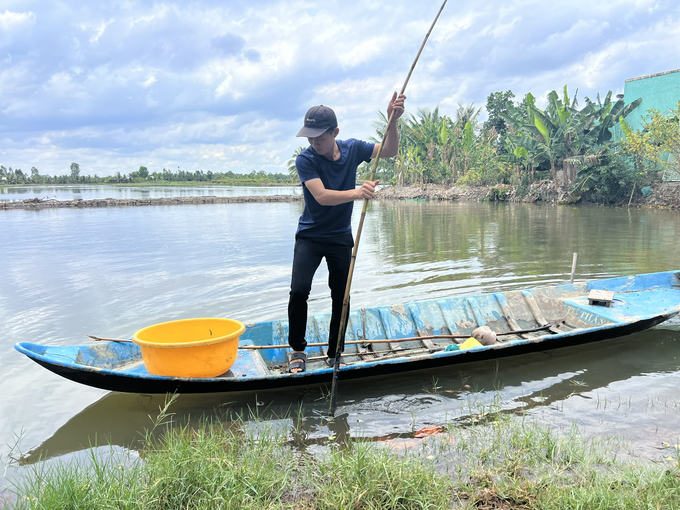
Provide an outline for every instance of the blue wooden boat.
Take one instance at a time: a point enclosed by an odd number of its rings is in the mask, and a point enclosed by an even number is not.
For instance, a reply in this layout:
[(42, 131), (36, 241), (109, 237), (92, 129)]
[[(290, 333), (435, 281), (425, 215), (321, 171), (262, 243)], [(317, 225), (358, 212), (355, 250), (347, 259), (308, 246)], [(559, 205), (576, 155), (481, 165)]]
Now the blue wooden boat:
[[(454, 297), (351, 310), (343, 358), (346, 365), (340, 368), (340, 379), (360, 378), (477, 361), (616, 338), (652, 327), (680, 313), (680, 270), (534, 288), (527, 290)], [(266, 389), (331, 382), (332, 368), (326, 367), (323, 346), (308, 347), (307, 372), (295, 374), (287, 373), (287, 321), (278, 320), (249, 324), (241, 338), (237, 361), (226, 374), (212, 378), (179, 378), (150, 375), (145, 369), (138, 346), (128, 342), (94, 342), (88, 345), (64, 346), (47, 346), (24, 342), (16, 344), (15, 348), (49, 370), (74, 381), (107, 390), (140, 393), (162, 393), (176, 391), (182, 393), (224, 392)], [(463, 350), (453, 350), (477, 328), (486, 325), (499, 335), (497, 343)], [(322, 343), (328, 338), (329, 315), (309, 317), (306, 336), (309, 344)]]

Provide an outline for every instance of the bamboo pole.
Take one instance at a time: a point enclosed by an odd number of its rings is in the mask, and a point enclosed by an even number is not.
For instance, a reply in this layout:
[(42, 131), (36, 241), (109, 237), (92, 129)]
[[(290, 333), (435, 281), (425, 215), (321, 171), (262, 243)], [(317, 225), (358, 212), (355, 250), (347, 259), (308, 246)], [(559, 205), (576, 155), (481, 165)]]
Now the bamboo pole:
[(630, 198), (628, 203), (628, 207), (630, 207), (632, 200), (636, 185), (635, 181), (631, 193)]
[[(333, 418), (337, 405), (337, 396), (338, 378), (341, 354), (344, 348), (344, 337), (347, 325), (347, 317), (349, 313), (349, 298), (353, 274), (360, 240), (365, 216), (367, 211), (368, 199), (365, 199), (363, 206), (351, 259), (343, 303), (342, 314), (340, 320), (339, 332), (337, 341), (330, 399), (330, 414)], [(400, 95), (404, 93), (413, 71), (429, 37), (437, 21), (448, 0), (444, 0), (421, 45), (407, 75), (406, 79), (400, 92)], [(394, 119), (394, 109), (389, 117), (387, 125), (377, 154), (375, 160), (370, 180), (374, 181), (381, 153), (388, 135), (390, 127)]]
[(93, 339), (96, 341), (106, 341), (111, 342), (128, 343), (132, 343), (132, 340), (126, 339), (119, 339), (100, 337), (92, 335), (85, 335)]
[[(469, 338), (471, 334), (461, 334), (451, 335), (444, 334), (442, 335), (428, 335), (412, 337), (385, 339), (370, 339), (345, 342), (345, 345), (375, 344), (401, 342), (426, 340), (447, 339), (458, 339)], [(550, 323), (540, 327), (528, 329), (503, 332), (497, 332), (496, 336), (519, 335), (547, 330), (553, 326)], [(282, 348), (289, 348), (289, 344), (276, 344), (274, 345), (249, 345), (239, 346), (239, 349), (250, 350), (277, 349)], [(306, 347), (321, 347), (330, 345), (326, 342), (308, 343)], [(112, 342), (117, 340), (109, 339)]]
[[(471, 337), (466, 334), (443, 334), (441, 335), (428, 335), (413, 337), (386, 339), (366, 339), (362, 340), (345, 342), (345, 345), (374, 344), (437, 339), (459, 339)], [(496, 336), (513, 335), (518, 335), (546, 330), (553, 326), (550, 323), (536, 328), (503, 332), (496, 332)], [(289, 348), (289, 344), (274, 344), (272, 345), (247, 345), (239, 346), (238, 349), (251, 350)], [(126, 343), (132, 343), (132, 340), (101, 337), (90, 335), (86, 335), (96, 341), (102, 341)], [(306, 347), (317, 347), (328, 346), (329, 342), (321, 342), (317, 343), (309, 343)]]

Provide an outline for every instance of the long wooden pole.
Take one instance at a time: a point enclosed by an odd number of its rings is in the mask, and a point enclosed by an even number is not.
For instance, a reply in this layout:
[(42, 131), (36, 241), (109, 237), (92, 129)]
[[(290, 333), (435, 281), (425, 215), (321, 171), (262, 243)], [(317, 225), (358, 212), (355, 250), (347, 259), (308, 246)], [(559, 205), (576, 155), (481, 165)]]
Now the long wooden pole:
[[(458, 339), (469, 338), (470, 334), (441, 334), (439, 335), (428, 335), (413, 337), (396, 338), (386, 339), (366, 339), (362, 340), (345, 342), (346, 345), (376, 344), (426, 340), (449, 339)], [(496, 332), (496, 336), (519, 335), (546, 330), (552, 327), (552, 324), (548, 324), (534, 328), (501, 332)], [(289, 344), (274, 344), (272, 345), (239, 345), (237, 349), (250, 350), (283, 349), (290, 348)], [(121, 339), (95, 336), (93, 335), (85, 335), (97, 341), (103, 341), (125, 343), (134, 343), (129, 339)], [(328, 346), (329, 342), (320, 342), (318, 343), (310, 343), (306, 345), (309, 347), (317, 347)]]
[[(345, 345), (376, 344), (383, 343), (393, 343), (397, 342), (444, 339), (458, 339), (469, 338), (470, 334), (441, 334), (439, 335), (427, 335), (414, 337), (410, 337), (386, 339), (366, 339), (362, 340), (345, 342)], [(529, 333), (542, 331), (551, 328), (553, 324), (547, 324), (532, 329), (516, 330), (504, 332), (496, 332), (496, 336), (513, 335), (519, 335)], [(253, 350), (276, 349), (281, 349), (290, 348), (289, 344), (276, 344), (272, 345), (239, 345), (237, 349)], [(102, 337), (91, 335), (85, 335), (97, 341), (102, 341), (126, 343), (134, 343), (129, 339), (122, 339)], [(310, 343), (306, 345), (309, 347), (329, 346), (329, 342), (320, 342), (318, 343)]]
[[(347, 324), (347, 320), (349, 312), (349, 299), (353, 274), (360, 240), (365, 216), (367, 211), (368, 203), (368, 199), (365, 199), (358, 227), (349, 270), (343, 302), (343, 306), (338, 335), (334, 363), (334, 368), (330, 400), (330, 415), (334, 416), (337, 405), (337, 398), (338, 378), (341, 355), (344, 348), (344, 340)], [(437, 21), (448, 0), (444, 0), (437, 14), (424, 39), (409, 71), (399, 95), (404, 94), (413, 71), (429, 37)], [(388, 135), (390, 127), (394, 119), (394, 109), (389, 117), (387, 125), (377, 154), (375, 160), (370, 180), (374, 182), (381, 153)]]
[[(438, 335), (428, 335), (412, 337), (385, 339), (371, 339), (345, 342), (345, 345), (354, 345), (392, 343), (412, 341), (431, 340), (464, 339), (470, 338), (471, 334), (442, 334)], [(494, 333), (498, 336), (520, 335), (530, 333), (543, 331), (552, 327), (552, 324), (547, 324), (535, 328)], [(250, 350), (281, 349), (289, 348), (289, 344), (277, 344), (273, 345), (243, 345), (238, 347), (239, 349)], [(306, 347), (320, 347), (330, 345), (326, 342), (321, 342), (317, 343), (308, 343)], [(125, 342), (126, 340), (99, 338), (88, 335), (92, 338), (99, 340), (118, 341)]]

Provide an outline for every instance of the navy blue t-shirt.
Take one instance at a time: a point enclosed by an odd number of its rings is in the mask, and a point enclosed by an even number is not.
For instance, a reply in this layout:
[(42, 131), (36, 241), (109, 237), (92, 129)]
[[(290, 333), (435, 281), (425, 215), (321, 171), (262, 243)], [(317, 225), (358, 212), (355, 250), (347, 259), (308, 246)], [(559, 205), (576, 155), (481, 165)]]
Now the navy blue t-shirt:
[(323, 206), (318, 203), (304, 184), (308, 180), (320, 178), (325, 188), (338, 191), (353, 190), (356, 186), (356, 169), (363, 162), (369, 162), (373, 153), (374, 144), (352, 139), (347, 140), (336, 140), (341, 156), (337, 161), (332, 161), (320, 155), (310, 146), (296, 158), (296, 166), (303, 188), (305, 207), (299, 221), (297, 235), (304, 237), (330, 237), (351, 234), (351, 217), (353, 209), (353, 201), (335, 206)]

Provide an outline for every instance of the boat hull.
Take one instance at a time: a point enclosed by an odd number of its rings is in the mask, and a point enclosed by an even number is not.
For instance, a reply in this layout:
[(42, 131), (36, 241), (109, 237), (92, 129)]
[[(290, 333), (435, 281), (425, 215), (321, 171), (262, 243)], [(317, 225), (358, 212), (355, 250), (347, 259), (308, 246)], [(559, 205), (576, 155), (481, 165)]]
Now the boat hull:
[[(680, 272), (667, 272), (510, 292), (499, 294), (460, 297), (353, 311), (346, 341), (387, 338), (394, 342), (380, 355), (353, 344), (346, 347), (347, 365), (340, 368), (340, 380), (358, 379), (481, 361), (608, 340), (645, 330), (663, 322), (680, 312)], [(286, 348), (258, 349), (241, 349), (236, 363), (228, 373), (214, 378), (183, 378), (156, 376), (146, 373), (136, 344), (113, 343), (62, 347), (42, 346), (23, 342), (14, 347), (48, 370), (73, 381), (105, 390), (136, 393), (199, 393), (247, 391), (331, 383), (332, 370), (320, 361), (310, 362), (308, 371), (298, 374), (285, 373)], [(437, 343), (413, 338), (461, 333), (466, 336), (478, 325), (487, 325), (507, 335), (502, 342), (486, 347), (478, 347), (463, 351), (446, 351), (443, 345), (451, 339)], [(261, 347), (281, 345), (287, 340), (287, 321), (272, 321), (249, 325), (242, 339), (242, 347)], [(615, 289), (615, 298), (610, 307), (588, 304), (587, 295), (591, 289)], [(319, 340), (328, 333), (323, 327), (328, 321), (328, 316), (315, 316), (308, 325), (308, 339), (315, 331)], [(510, 331), (545, 325), (550, 324), (550, 330), (527, 334), (508, 335)], [(320, 346), (315, 352), (322, 358), (323, 350)]]

